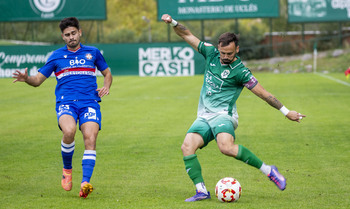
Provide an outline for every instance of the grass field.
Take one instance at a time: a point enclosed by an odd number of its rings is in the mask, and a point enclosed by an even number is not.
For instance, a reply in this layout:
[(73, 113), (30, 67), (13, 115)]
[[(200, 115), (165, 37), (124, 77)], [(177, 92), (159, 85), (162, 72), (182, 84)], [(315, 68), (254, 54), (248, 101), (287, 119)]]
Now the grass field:
[[(300, 124), (285, 119), (281, 113), (271, 107), (248, 91), (244, 90), (237, 104), (240, 116), (236, 142), (247, 147), (268, 164), (275, 164), (287, 179), (287, 189), (282, 192), (258, 170), (234, 159), (222, 155), (214, 142), (197, 152), (207, 187), (212, 194), (212, 199), (193, 203), (185, 203), (184, 199), (194, 195), (195, 189), (185, 171), (180, 147), (187, 130), (195, 118), (202, 76), (161, 78), (115, 77), (110, 95), (104, 98), (101, 104), (103, 119), (102, 129), (98, 137), (96, 166), (91, 182), (96, 189), (86, 200), (78, 197), (81, 175), (81, 161), (84, 150), (81, 133), (77, 132), (75, 153), (73, 161), (73, 188), (71, 192), (64, 191), (60, 185), (62, 162), (60, 152), (61, 133), (57, 127), (55, 112), (54, 88), (56, 83), (55, 79), (48, 79), (40, 88), (32, 88), (23, 83), (12, 84), (12, 79), (0, 79), (1, 98), (0, 103), (0, 209), (25, 208), (42, 209), (53, 208), (104, 208), (232, 208), (349, 208), (350, 202), (350, 86), (345, 85), (315, 74), (280, 74), (256, 73), (255, 75), (265, 88), (274, 94), (287, 107), (308, 115)], [(217, 181), (226, 176), (236, 177), (242, 185), (242, 197), (237, 203), (229, 204), (220, 203), (215, 197), (214, 188)], [(343, 73), (327, 75), (348, 83)], [(99, 78), (100, 85), (103, 79)]]

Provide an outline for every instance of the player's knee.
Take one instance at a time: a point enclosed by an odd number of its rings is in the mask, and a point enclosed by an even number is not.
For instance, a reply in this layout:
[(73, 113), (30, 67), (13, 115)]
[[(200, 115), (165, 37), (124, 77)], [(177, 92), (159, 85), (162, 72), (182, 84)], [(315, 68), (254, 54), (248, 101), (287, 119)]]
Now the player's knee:
[(185, 156), (192, 154), (194, 154), (196, 150), (196, 149), (192, 144), (185, 140), (182, 145), (181, 148), (182, 151)]
[(222, 143), (218, 143), (218, 147), (222, 154), (229, 156), (233, 156), (234, 153), (232, 152), (234, 151), (233, 146), (235, 146), (230, 143), (224, 143), (220, 142)]
[(61, 131), (63, 131), (63, 135), (65, 139), (70, 140), (74, 140), (75, 135), (76, 131), (76, 130), (72, 128), (73, 129), (65, 129)]
[(229, 155), (229, 151), (228, 147), (220, 146), (219, 145), (219, 150), (220, 150), (222, 154)]
[(183, 153), (186, 157), (186, 155), (194, 154), (196, 150), (204, 145), (203, 139), (202, 138), (199, 134), (195, 133), (188, 133), (186, 136), (184, 141), (181, 147), (181, 149)]
[(181, 146), (181, 149), (184, 154), (188, 152), (189, 148), (189, 147), (188, 143), (184, 142), (183, 143)]

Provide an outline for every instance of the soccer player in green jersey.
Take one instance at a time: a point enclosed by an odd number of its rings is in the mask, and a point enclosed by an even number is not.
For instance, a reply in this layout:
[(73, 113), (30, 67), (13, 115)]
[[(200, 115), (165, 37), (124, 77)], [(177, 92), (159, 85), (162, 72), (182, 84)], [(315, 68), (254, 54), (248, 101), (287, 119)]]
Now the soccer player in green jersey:
[(203, 85), (200, 94), (197, 116), (197, 118), (188, 131), (181, 147), (186, 170), (191, 179), (196, 187), (196, 195), (185, 200), (187, 202), (200, 201), (198, 200), (210, 199), (210, 195), (205, 186), (201, 171), (201, 167), (199, 162), (195, 153), (197, 149), (205, 147), (211, 140), (216, 139), (220, 151), (224, 154), (235, 158), (261, 170), (270, 180), (274, 182), (279, 189), (283, 191), (286, 187), (286, 179), (278, 171), (276, 166), (266, 164), (247, 148), (241, 145), (235, 144), (235, 130), (238, 125), (238, 115), (236, 109), (236, 101), (244, 87), (248, 88), (249, 90), (275, 108), (279, 110), (290, 120), (298, 122), (306, 116), (295, 111), (290, 111), (278, 100), (270, 93), (264, 89), (252, 74), (249, 69), (245, 67), (241, 60), (237, 55), (239, 48), (237, 36), (233, 33), (228, 32), (223, 34), (219, 37), (218, 49), (211, 44), (201, 41), (195, 36), (184, 26), (176, 21), (169, 14), (164, 14), (161, 19), (166, 23), (172, 25), (176, 34), (181, 37), (192, 47), (204, 56), (206, 63)]

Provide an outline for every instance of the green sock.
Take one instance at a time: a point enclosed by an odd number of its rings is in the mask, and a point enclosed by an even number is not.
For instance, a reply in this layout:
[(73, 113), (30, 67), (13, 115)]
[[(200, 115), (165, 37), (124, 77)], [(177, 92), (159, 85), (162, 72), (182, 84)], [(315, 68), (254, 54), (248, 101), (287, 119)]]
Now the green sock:
[(237, 159), (246, 163), (250, 165), (259, 169), (260, 169), (261, 165), (262, 167), (263, 162), (255, 155), (248, 149), (241, 145), (239, 145), (238, 153), (236, 157), (236, 159)]
[(193, 155), (186, 156), (183, 158), (185, 165), (185, 166), (187, 173), (195, 185), (198, 183), (204, 182), (201, 171), (201, 167), (196, 154), (191, 154)]

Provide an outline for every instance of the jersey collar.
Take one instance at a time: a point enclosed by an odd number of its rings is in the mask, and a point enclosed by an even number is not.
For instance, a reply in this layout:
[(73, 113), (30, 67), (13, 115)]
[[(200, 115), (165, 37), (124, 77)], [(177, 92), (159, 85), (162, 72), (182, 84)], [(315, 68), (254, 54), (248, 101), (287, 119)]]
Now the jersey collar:
[(218, 56), (220, 64), (222, 65), (220, 66), (227, 66), (232, 70), (233, 70), (238, 66), (241, 64), (242, 64), (242, 62), (239, 56), (236, 55), (236, 59), (237, 58), (233, 63), (229, 64), (222, 64), (220, 60), (220, 56)]
[(73, 51), (74, 50), (69, 50), (67, 46), (66, 44), (66, 49), (70, 52), (76, 53), (74, 52), (76, 52), (80, 49), (84, 47), (83, 46), (80, 42), (80, 47), (77, 49)]

